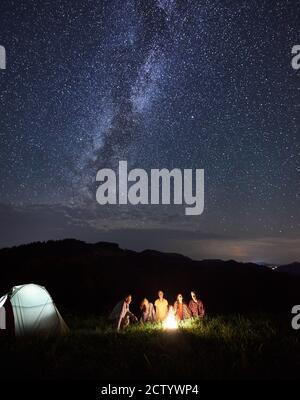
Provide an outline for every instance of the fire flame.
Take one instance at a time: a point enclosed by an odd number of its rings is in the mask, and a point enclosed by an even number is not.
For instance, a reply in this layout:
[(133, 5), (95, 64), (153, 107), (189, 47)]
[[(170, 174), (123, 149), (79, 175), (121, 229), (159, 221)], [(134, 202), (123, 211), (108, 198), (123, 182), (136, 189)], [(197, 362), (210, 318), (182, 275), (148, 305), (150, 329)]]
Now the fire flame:
[(163, 324), (163, 328), (166, 329), (174, 330), (178, 328), (178, 324), (176, 319), (172, 308), (170, 308), (167, 318), (164, 320)]

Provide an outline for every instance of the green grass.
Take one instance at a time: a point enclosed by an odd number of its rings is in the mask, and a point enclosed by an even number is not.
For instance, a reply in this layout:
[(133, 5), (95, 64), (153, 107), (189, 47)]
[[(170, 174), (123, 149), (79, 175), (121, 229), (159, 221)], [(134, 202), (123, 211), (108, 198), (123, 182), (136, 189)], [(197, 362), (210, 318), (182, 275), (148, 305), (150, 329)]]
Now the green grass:
[(247, 318), (239, 316), (217, 317), (204, 318), (200, 321), (187, 321), (176, 331), (164, 331), (159, 324), (147, 325), (134, 325), (119, 334), (101, 318), (92, 317), (84, 318), (70, 316), (67, 320), (71, 329), (68, 335), (58, 338), (44, 338), (40, 337), (16, 339), (0, 337), (1, 371), (2, 378), (13, 377), (50, 379), (55, 378), (90, 379), (170, 379), (174, 378), (207, 379), (295, 378), (300, 378), (300, 332), (294, 331), (286, 320), (279, 317), (252, 316)]

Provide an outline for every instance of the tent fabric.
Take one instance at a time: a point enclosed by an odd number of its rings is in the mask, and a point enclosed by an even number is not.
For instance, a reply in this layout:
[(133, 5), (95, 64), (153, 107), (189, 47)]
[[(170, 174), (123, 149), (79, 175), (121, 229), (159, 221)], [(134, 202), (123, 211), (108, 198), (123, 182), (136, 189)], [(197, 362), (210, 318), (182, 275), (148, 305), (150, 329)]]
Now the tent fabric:
[[(8, 296), (13, 311), (14, 327), (15, 335), (20, 336), (38, 334), (56, 335), (66, 333), (68, 328), (56, 307), (50, 295), (44, 287), (34, 284), (27, 284), (13, 287)], [(3, 305), (2, 309), (5, 308), (5, 302), (2, 301)]]
[(4, 307), (0, 307), (0, 329), (6, 329), (6, 313)]
[(5, 295), (1, 297), (0, 300), (0, 307), (2, 307), (6, 301), (8, 296), (6, 295)]
[(7, 295), (0, 297), (0, 329), (6, 329), (6, 314), (5, 310), (3, 306), (5, 303), (7, 299)]
[(0, 329), (2, 330), (6, 329), (6, 308), (5, 310), (4, 306), (7, 300), (8, 296), (9, 295), (5, 295), (0, 298)]

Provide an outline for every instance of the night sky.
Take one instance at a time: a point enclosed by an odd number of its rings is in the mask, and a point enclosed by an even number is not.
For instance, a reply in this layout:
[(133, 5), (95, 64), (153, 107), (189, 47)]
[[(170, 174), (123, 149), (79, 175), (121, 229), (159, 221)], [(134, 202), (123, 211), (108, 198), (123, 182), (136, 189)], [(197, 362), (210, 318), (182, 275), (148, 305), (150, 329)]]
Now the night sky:
[[(261, 0), (221, 1), (150, 0), (140, 1), (2, 1), (0, 5), (0, 45), (6, 46), (7, 68), (0, 71), (0, 247), (36, 241), (72, 237), (88, 241), (114, 241), (125, 247), (138, 250), (149, 248), (182, 253), (197, 259), (215, 258), (282, 263), (300, 260), (299, 190), (300, 120), (300, 72), (291, 68), (292, 47), (300, 42), (300, 1), (265, 1)], [(130, 168), (203, 168), (205, 172), (205, 209), (201, 216), (184, 216), (184, 206), (100, 206), (96, 201), (96, 174), (100, 167), (116, 168), (118, 160), (127, 160)]]

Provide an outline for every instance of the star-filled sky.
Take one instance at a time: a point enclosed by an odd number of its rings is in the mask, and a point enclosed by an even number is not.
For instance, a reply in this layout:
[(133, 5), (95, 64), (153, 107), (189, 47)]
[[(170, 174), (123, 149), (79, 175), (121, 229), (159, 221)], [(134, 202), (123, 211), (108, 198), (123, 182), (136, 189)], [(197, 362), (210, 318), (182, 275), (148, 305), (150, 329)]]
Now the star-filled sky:
[[(69, 1), (2, 1), (0, 5), (0, 44), (6, 48), (7, 68), (0, 73), (0, 247), (42, 240), (72, 237), (93, 242), (103, 240), (118, 242), (121, 246), (137, 250), (151, 248), (182, 253), (197, 259), (215, 258), (284, 263), (300, 259), (299, 191), (300, 119), (300, 73), (291, 67), (292, 47), (300, 42), (300, 4), (297, 0), (267, 1), (260, 0), (220, 1), (209, 0)], [(130, 168), (203, 168), (205, 172), (205, 209), (201, 216), (185, 216), (183, 206), (100, 206), (96, 201), (96, 172), (103, 167), (115, 168), (119, 160), (127, 160)]]

